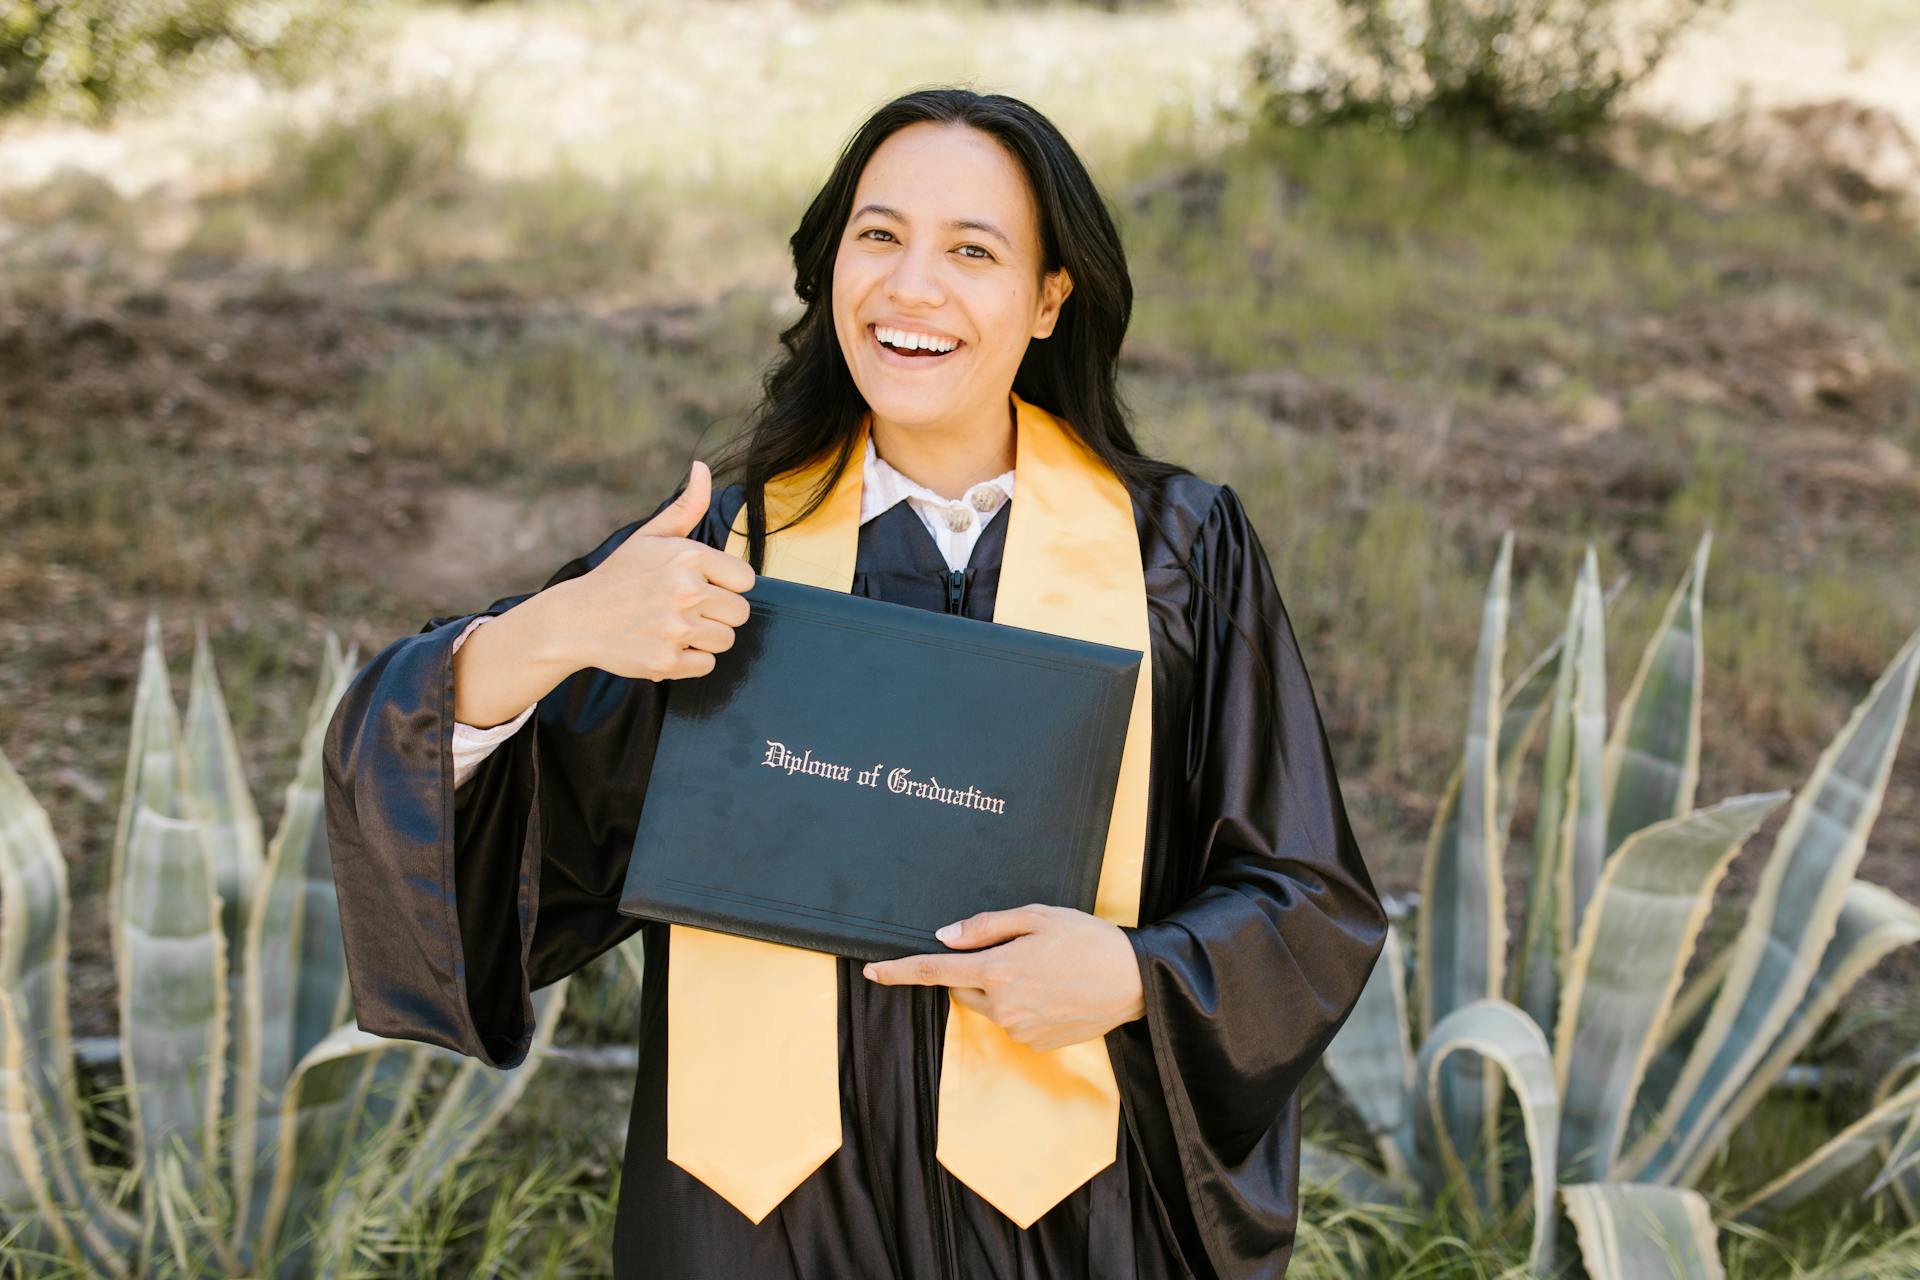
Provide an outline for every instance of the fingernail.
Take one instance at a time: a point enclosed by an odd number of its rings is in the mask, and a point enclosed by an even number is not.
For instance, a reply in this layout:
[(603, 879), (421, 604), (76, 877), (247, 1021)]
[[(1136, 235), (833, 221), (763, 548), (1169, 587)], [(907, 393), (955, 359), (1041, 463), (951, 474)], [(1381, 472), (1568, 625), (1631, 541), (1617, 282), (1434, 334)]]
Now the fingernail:
[(961, 932), (959, 924), (955, 923), (943, 927), (935, 932), (936, 938), (946, 944), (950, 944), (957, 940)]
[(869, 964), (863, 967), (863, 977), (869, 979), (873, 979), (873, 965)]

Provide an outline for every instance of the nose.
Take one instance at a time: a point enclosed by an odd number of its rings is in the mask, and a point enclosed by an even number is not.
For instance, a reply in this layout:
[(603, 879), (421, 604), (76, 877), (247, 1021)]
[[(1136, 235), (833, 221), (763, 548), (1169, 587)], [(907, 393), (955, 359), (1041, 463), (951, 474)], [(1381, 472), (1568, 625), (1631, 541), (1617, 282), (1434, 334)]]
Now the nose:
[(929, 252), (915, 247), (897, 256), (887, 283), (887, 292), (891, 301), (901, 305), (935, 307), (944, 301), (944, 291), (939, 282), (935, 265), (930, 259)]

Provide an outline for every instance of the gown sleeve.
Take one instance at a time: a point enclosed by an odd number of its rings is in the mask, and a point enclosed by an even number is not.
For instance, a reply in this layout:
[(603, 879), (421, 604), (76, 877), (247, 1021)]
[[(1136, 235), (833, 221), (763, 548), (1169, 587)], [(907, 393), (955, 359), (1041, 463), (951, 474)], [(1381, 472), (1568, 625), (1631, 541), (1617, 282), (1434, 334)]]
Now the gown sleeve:
[[(500, 599), (478, 613), (437, 619), (378, 653), (353, 679), (328, 727), (324, 751), (324, 804), (346, 961), (357, 1023), (366, 1032), (440, 1045), (502, 1069), (518, 1065), (530, 1050), (534, 1019), (531, 992), (567, 976), (641, 928), (642, 920), (616, 911), (667, 696), (665, 682), (630, 679), (587, 668), (565, 679), (537, 703), (532, 716), (455, 787), (452, 746), (455, 718), (451, 656), (455, 641), (475, 617), (498, 615), (529, 597), (525, 594)], [(635, 521), (556, 572), (543, 589), (589, 572), (643, 522)], [(726, 532), (712, 509), (690, 536), (711, 545)]]
[(1196, 586), (1188, 609), (1197, 653), (1181, 811), (1190, 817), (1165, 837), (1185, 847), (1149, 852), (1171, 860), (1186, 896), (1170, 911), (1127, 931), (1142, 971), (1145, 1027), (1184, 1190), (1209, 1258), (1221, 1276), (1271, 1275), (1273, 1253), (1292, 1242), (1298, 1162), (1297, 1089), (1357, 1001), (1385, 938), (1386, 918), (1348, 822), (1316, 701), (1264, 552), (1233, 490), (1223, 485), (1196, 538), (1188, 565)]

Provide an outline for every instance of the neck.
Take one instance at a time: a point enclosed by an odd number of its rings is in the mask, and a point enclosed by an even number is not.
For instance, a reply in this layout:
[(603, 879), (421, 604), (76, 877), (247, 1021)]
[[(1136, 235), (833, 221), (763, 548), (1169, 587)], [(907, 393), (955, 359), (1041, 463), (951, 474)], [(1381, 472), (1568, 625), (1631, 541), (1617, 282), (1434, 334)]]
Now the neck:
[(976, 483), (1001, 475), (1015, 466), (1013, 404), (1010, 395), (982, 415), (961, 423), (926, 426), (902, 426), (874, 414), (871, 436), (878, 455), (899, 472), (945, 498), (955, 499)]

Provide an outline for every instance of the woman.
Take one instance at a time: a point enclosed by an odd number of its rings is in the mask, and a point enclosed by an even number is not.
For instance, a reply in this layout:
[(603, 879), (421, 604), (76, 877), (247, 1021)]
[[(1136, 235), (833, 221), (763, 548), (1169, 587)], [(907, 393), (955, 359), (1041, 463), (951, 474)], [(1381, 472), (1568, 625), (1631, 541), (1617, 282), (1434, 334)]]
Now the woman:
[[(433, 623), (376, 656), (347, 693), (327, 738), (327, 812), (352, 987), (360, 1026), (515, 1066), (531, 1038), (529, 991), (571, 973), (638, 929), (646, 940), (639, 1065), (614, 1241), (615, 1273), (654, 1280), (693, 1278), (1279, 1277), (1296, 1227), (1300, 1082), (1356, 1001), (1384, 937), (1384, 917), (1348, 825), (1317, 707), (1264, 553), (1233, 491), (1139, 454), (1114, 385), (1132, 294), (1120, 242), (1091, 179), (1058, 130), (1019, 100), (946, 88), (901, 96), (857, 132), (791, 239), (803, 315), (787, 332), (757, 417), (721, 470), (739, 478), (716, 490), (699, 462), (678, 497), (559, 571), (541, 592)], [(751, 1198), (674, 1144), (710, 1115), (681, 1109), (696, 1094), (691, 981), (716, 981), (717, 964), (688, 931), (616, 912), (669, 680), (700, 678), (751, 613), (741, 593), (821, 529), (846, 539), (839, 590), (999, 622), (1069, 599), (1061, 550), (1077, 538), (1087, 613), (1136, 611), (1147, 657), (1114, 825), (1133, 834), (1111, 842), (1096, 913), (1040, 905), (969, 916), (941, 953), (874, 964), (824, 956), (834, 1135)], [(947, 1085), (967, 1070), (993, 1085), (1086, 1053), (1119, 1101), (1082, 1169), (1053, 1148), (1050, 1110), (1025, 1134), (995, 1113), (941, 1128)], [(1005, 1068), (958, 1067), (951, 1034), (961, 1025), (1005, 1054)], [(1029, 1165), (1053, 1178), (1024, 1211), (991, 1188)], [(778, 1106), (734, 1142), (792, 1147)], [(953, 1157), (970, 1138), (983, 1171)]]

